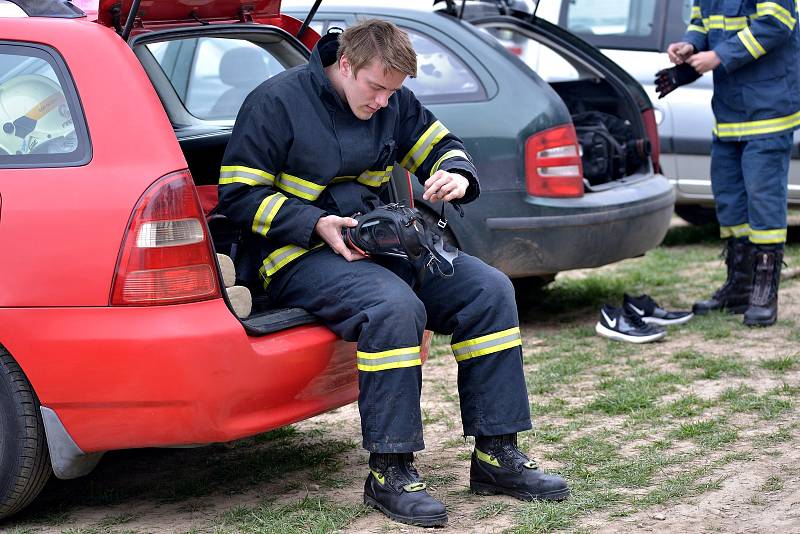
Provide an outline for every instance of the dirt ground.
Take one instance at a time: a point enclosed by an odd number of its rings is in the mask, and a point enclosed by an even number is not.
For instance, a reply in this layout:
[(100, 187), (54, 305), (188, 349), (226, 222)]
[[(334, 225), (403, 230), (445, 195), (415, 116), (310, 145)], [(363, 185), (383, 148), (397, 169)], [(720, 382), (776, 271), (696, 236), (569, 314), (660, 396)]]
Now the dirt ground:
[[(721, 482), (719, 487), (692, 497), (678, 498), (619, 518), (603, 509), (581, 515), (569, 530), (607, 534), (658, 532), (695, 533), (800, 533), (800, 444), (795, 430), (793, 438), (773, 445), (769, 454), (755, 455), (751, 461), (728, 463), (715, 471), (713, 477)], [(90, 534), (98, 532), (155, 533), (220, 532), (220, 514), (238, 506), (254, 506), (267, 496), (282, 502), (295, 502), (307, 495), (320, 495), (342, 504), (361, 503), (367, 453), (355, 446), (342, 454), (337, 484), (320, 486), (307, 471), (292, 474), (292, 481), (274, 480), (234, 492), (214, 492), (196, 499), (171, 503), (141, 495), (110, 506), (100, 505), (71, 508), (63, 520), (49, 518), (44, 522), (27, 513), (20, 524), (8, 526), (6, 532)], [(467, 493), (471, 444), (461, 439), (456, 398), (447, 394), (456, 392), (456, 364), (437, 357), (424, 366), (423, 408), (427, 449), (416, 458), (422, 476), (435, 476), (432, 493), (448, 505), (450, 524), (437, 532), (498, 532), (514, 527), (513, 499), (502, 497), (477, 497)], [(672, 335), (652, 348), (643, 348), (644, 354), (670, 354), (688, 347), (717, 355), (733, 350), (754, 361), (800, 353), (799, 343), (772, 337), (769, 329), (745, 330), (733, 347), (724, 339), (705, 340), (695, 334), (684, 336)], [(323, 435), (327, 438), (358, 443), (360, 430), (357, 406), (353, 404), (295, 425), (298, 435)], [(783, 383), (800, 387), (800, 369), (795, 368), (778, 378), (760, 370), (746, 377), (692, 382), (684, 391), (706, 398), (718, 394), (721, 387), (744, 384), (759, 392)], [(373, 511), (356, 518), (343, 532), (413, 532), (422, 530), (394, 523)], [(787, 284), (781, 291), (781, 315), (793, 318), (800, 317), (800, 283)], [(530, 320), (521, 324), (527, 352), (542, 349), (541, 330), (555, 327)], [(137, 478), (154, 476), (152, 472), (134, 471), (114, 474), (120, 486), (133, 483)], [(543, 451), (531, 450), (544, 470), (557, 470), (559, 466), (538, 454)], [(749, 430), (749, 415), (741, 415), (738, 423), (744, 434)], [(109, 525), (108, 517), (128, 516), (122, 525)], [(783, 423), (798, 423), (796, 407)], [(751, 431), (759, 433), (758, 422), (753, 419)], [(776, 477), (782, 482), (772, 487), (767, 483)], [(476, 521), (477, 508), (487, 511)], [(35, 515), (46, 511), (34, 508)], [(585, 318), (588, 325), (595, 319)]]

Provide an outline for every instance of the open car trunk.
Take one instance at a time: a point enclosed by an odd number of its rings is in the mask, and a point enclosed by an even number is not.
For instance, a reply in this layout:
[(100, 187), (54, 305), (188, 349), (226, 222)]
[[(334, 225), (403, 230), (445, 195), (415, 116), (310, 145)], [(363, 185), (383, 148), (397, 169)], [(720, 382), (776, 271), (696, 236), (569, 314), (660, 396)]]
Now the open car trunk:
[(640, 85), (621, 69), (589, 44), (560, 28), (540, 19), (506, 15), (493, 15), (470, 19), (468, 10), (464, 16), (473, 24), (494, 36), (513, 55), (517, 57), (549, 84), (565, 103), (572, 117), (583, 153), (584, 176), (587, 193), (611, 188), (622, 180), (627, 182), (650, 170), (652, 152), (657, 149), (657, 136), (652, 136), (645, 126), (644, 115), (653, 108)]

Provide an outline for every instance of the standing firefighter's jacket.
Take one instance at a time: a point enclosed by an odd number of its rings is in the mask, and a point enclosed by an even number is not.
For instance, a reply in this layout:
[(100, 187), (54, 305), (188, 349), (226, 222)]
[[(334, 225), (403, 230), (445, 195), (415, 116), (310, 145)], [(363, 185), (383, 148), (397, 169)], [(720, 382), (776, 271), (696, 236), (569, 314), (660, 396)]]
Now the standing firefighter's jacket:
[(715, 119), (714, 134), (721, 140), (740, 141), (790, 131), (800, 126), (800, 39), (797, 26), (797, 8), (794, 0), (780, 0), (765, 2), (754, 0), (694, 0), (690, 22), (684, 40), (700, 51), (714, 50), (722, 63), (714, 71), (714, 94), (712, 102)]
[(390, 97), (388, 106), (378, 111), (368, 120), (359, 120), (337, 94), (323, 69), (335, 61), (338, 43), (336, 34), (328, 34), (319, 41), (308, 64), (290, 69), (264, 82), (247, 97), (240, 111), (222, 162), (219, 184), (219, 210), (240, 227), (246, 228), (240, 261), (246, 281), (255, 282), (255, 267), (265, 288), (278, 271), (323, 243), (313, 231), (316, 224), (323, 215), (350, 216), (357, 212), (365, 213), (381, 203), (379, 195), (388, 185), (396, 161), (423, 182), (439, 169), (457, 172), (468, 178), (470, 185), (462, 202), (469, 202), (479, 195), (477, 173), (460, 140), (419, 103), (411, 91), (404, 87)]

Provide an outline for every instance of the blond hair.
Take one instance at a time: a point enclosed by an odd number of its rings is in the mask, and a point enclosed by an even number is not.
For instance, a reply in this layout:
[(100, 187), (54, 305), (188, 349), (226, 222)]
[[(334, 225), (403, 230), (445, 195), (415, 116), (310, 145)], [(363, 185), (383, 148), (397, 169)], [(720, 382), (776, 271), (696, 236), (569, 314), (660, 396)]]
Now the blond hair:
[(407, 33), (390, 22), (374, 19), (366, 19), (344, 30), (338, 37), (339, 47), (337, 54), (337, 61), (344, 55), (350, 64), (354, 75), (362, 68), (366, 66), (375, 59), (381, 62), (386, 70), (394, 70), (411, 77), (416, 77), (417, 67), (417, 58)]

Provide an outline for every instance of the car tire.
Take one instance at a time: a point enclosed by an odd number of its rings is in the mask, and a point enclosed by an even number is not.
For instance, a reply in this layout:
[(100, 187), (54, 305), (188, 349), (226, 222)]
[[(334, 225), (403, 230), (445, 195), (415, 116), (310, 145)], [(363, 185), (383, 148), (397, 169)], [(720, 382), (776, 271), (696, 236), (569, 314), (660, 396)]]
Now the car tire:
[(10, 516), (28, 505), (40, 492), (52, 472), (42, 419), (39, 401), (30, 384), (19, 366), (6, 350), (0, 348), (0, 519)]
[(717, 224), (717, 220), (715, 208), (699, 205), (675, 205), (675, 213), (680, 217), (690, 224), (699, 226), (711, 224)]

